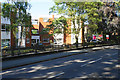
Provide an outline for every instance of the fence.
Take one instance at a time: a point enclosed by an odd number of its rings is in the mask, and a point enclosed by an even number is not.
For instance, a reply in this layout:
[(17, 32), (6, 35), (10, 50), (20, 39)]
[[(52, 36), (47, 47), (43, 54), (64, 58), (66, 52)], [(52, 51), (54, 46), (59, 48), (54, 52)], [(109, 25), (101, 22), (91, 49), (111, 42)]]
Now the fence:
[(100, 46), (109, 45), (113, 45), (113, 43), (109, 42), (98, 42), (96, 43), (86, 43), (82, 44), (78, 43), (80, 44), (75, 44), (61, 45), (54, 45), (44, 46), (38, 45), (30, 47), (26, 47), (20, 48), (21, 47), (16, 48), (12, 47), (10, 48), (2, 49), (2, 58), (16, 56), (22, 55), (35, 54), (48, 51), (50, 52), (55, 51), (64, 50), (71, 49), (75, 49), (80, 48), (78, 49), (82, 48), (80, 49), (90, 47)]

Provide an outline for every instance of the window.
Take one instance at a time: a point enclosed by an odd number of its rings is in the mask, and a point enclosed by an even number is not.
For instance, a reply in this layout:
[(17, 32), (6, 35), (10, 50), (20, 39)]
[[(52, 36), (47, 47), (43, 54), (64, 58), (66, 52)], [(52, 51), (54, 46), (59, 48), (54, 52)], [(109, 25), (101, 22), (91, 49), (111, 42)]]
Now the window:
[(2, 24), (2, 26), (1, 30), (4, 31), (9, 31), (9, 24)]
[(49, 43), (49, 39), (48, 38), (44, 38), (43, 41), (43, 43)]
[(62, 39), (63, 38), (59, 38), (58, 40), (57, 38), (57, 41), (61, 41)]
[(36, 43), (36, 39), (32, 39), (31, 42), (31, 44), (33, 47)]
[(39, 41), (41, 40), (37, 39), (37, 43), (41, 42)]
[(30, 39), (28, 37), (26, 42), (29, 43), (30, 43)]
[(32, 43), (36, 43), (36, 39), (32, 39)]
[(39, 33), (38, 29), (32, 29), (32, 34), (39, 34)]
[(40, 40), (38, 39), (32, 39), (32, 41), (31, 41), (33, 44), (38, 43), (40, 43)]
[(4, 31), (6, 30), (5, 25), (6, 24), (2, 24), (2, 26), (1, 30)]

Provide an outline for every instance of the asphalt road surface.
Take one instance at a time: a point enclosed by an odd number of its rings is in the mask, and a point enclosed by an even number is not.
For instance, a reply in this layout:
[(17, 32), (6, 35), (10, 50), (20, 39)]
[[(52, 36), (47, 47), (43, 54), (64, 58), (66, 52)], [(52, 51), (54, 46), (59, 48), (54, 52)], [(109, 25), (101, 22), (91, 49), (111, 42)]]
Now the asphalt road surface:
[(35, 64), (19, 67), (7, 70), (2, 72), (2, 78), (5, 79), (12, 79), (12, 80), (16, 78), (17, 80), (20, 79), (22, 79), (21, 80), (25, 78), (28, 79), (43, 79), (48, 80), (53, 78), (56, 79), (65, 79), (74, 80), (82, 78), (113, 78), (120, 79), (120, 73), (119, 71), (120, 67), (119, 63), (120, 57), (119, 55), (120, 49), (116, 48), (112, 49), (108, 49), (96, 51), (94, 51), (87, 53), (80, 54), (67, 57), (43, 62)]

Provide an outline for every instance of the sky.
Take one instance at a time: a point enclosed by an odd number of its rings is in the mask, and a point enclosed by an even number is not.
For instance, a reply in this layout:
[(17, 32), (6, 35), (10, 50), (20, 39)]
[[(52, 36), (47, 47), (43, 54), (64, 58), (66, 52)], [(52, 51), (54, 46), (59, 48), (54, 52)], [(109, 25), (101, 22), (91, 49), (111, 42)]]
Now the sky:
[(49, 10), (53, 5), (54, 7), (54, 1), (52, 0), (30, 0), (30, 3), (32, 7), (31, 6), (30, 12), (32, 16), (32, 19), (37, 19), (41, 17), (52, 17), (52, 13), (50, 16), (49, 14)]
[[(28, 0), (30, 3), (32, 7), (31, 7), (30, 11), (32, 18), (33, 19), (37, 19), (41, 17), (49, 17), (47, 18), (52, 17), (52, 13), (50, 16), (49, 14), (49, 9), (56, 4), (54, 4), (54, 0)], [(60, 17), (60, 15), (55, 14), (54, 13), (55, 17)], [(8, 0), (0, 0), (0, 2), (3, 2)], [(21, 1), (22, 1), (23, 0), (21, 0)]]
[[(52, 13), (50, 16), (49, 13), (49, 9), (53, 6), (55, 5), (53, 0), (28, 0), (32, 7), (31, 8), (29, 12), (31, 13), (32, 19), (37, 19), (41, 17), (48, 17), (48, 18), (52, 17)], [(8, 0), (0, 0), (0, 2), (4, 2)]]

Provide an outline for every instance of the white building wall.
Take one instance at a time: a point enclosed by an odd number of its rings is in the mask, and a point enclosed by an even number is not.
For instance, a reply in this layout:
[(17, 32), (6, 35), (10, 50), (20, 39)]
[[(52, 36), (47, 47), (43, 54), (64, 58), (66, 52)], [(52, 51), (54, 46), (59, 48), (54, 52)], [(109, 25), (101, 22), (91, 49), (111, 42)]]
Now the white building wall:
[(63, 45), (64, 43), (64, 34), (55, 34), (54, 37), (55, 35), (54, 39), (55, 38), (56, 45)]
[[(10, 31), (5, 32), (7, 31), (1, 31), (1, 39), (11, 39), (10, 36), (11, 32), (10, 34)], [(10, 24), (10, 19), (6, 18), (5, 18), (1, 16), (1, 26), (2, 28), (2, 24)]]
[(2, 15), (1, 18), (1, 24), (10, 24), (10, 19), (6, 18), (5, 19)]
[[(74, 33), (71, 33), (71, 44), (74, 44), (76, 42), (75, 35)], [(80, 31), (78, 39), (78, 43), (81, 43), (82, 42), (81, 37), (81, 31)], [(72, 21), (71, 23), (71, 32), (74, 32), (72, 30), (74, 27)], [(77, 20), (76, 22), (75, 20), (76, 23), (75, 24), (76, 28), (78, 28)], [(81, 22), (80, 25), (81, 27)]]
[(21, 36), (21, 26), (18, 26), (18, 34), (17, 32), (16, 37), (18, 40), (18, 44), (17, 42), (18, 46), (19, 46), (19, 45), (23, 47), (25, 47), (25, 43), (26, 39), (25, 35), (23, 36), (22, 34), (22, 44), (21, 45), (19, 44), (21, 40), (20, 38)]
[(71, 36), (71, 44), (74, 44), (76, 42), (75, 38), (75, 34), (72, 33)]
[(2, 31), (1, 34), (1, 36), (2, 34), (1, 39), (11, 39), (10, 36), (11, 33), (9, 32)]
[[(1, 48), (4, 49), (2, 48), (6, 46), (10, 46), (11, 34), (11, 32), (10, 31), (6, 31), (6, 29), (2, 29), (2, 24), (10, 24), (10, 19), (5, 18), (1, 16), (1, 27), (0, 25), (1, 29), (1, 37), (0, 35), (1, 39), (1, 43), (2, 41), (1, 46), (2, 44)], [(9, 45), (8, 44), (9, 42)]]

